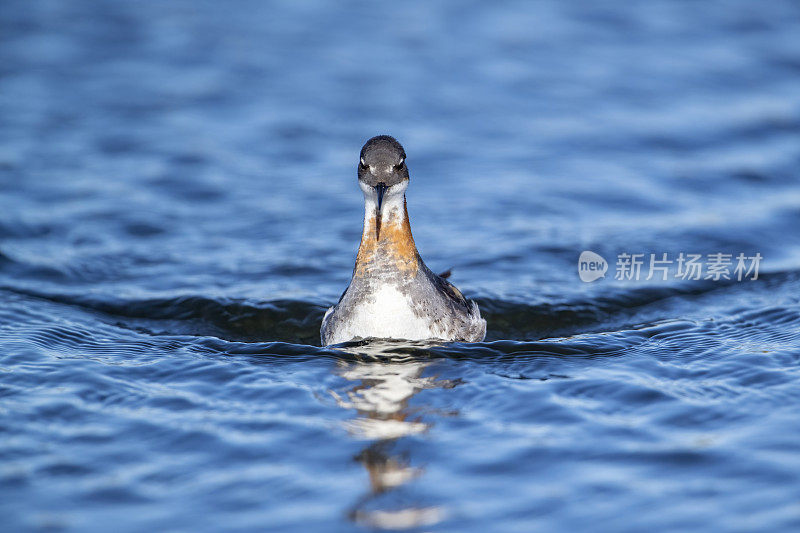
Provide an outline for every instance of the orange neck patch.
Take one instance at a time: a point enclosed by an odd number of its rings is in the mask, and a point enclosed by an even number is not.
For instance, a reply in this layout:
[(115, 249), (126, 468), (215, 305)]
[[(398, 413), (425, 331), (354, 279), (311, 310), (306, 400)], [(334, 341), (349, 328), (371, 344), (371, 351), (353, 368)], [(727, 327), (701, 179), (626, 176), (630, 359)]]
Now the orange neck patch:
[(405, 198), (403, 202), (402, 211), (396, 208), (389, 213), (384, 213), (379, 228), (377, 219), (378, 213), (374, 211), (369, 217), (365, 217), (365, 221), (355, 267), (355, 275), (362, 276), (374, 269), (392, 267), (402, 272), (411, 274), (416, 272), (419, 267), (419, 257), (413, 237), (407, 212)]

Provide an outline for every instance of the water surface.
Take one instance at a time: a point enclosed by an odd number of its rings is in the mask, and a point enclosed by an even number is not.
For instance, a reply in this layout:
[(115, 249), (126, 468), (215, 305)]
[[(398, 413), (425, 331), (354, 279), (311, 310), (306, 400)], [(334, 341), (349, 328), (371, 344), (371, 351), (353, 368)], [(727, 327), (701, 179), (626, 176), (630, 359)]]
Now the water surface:
[[(383, 528), (434, 531), (788, 531), (800, 528), (800, 89), (800, 10), (794, 2), (613, 3), (427, 2), (379, 5), (363, 2), (8, 2), (0, 10), (0, 512), (6, 530), (126, 531), (357, 531)], [(409, 210), (419, 250), (432, 270), (453, 269), (453, 283), (478, 302), (489, 327), (486, 341), (478, 344), (353, 344), (337, 349), (319, 348), (318, 322), (349, 281), (361, 228), (361, 198), (355, 172), (360, 144), (377, 133), (392, 133), (405, 144), (410, 171)], [(619, 253), (759, 253), (764, 257), (757, 281), (614, 280), (579, 281), (576, 260), (582, 250), (594, 250), (612, 262)]]

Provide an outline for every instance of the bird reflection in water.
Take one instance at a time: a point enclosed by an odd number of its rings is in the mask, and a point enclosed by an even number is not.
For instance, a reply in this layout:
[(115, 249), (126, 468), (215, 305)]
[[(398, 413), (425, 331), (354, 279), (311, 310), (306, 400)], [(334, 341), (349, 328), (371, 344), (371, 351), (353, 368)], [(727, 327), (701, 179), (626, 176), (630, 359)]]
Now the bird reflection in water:
[[(354, 458), (366, 468), (369, 476), (369, 491), (357, 501), (349, 513), (350, 519), (359, 524), (380, 529), (405, 529), (436, 524), (444, 518), (444, 509), (434, 506), (397, 503), (399, 488), (423, 475), (425, 469), (411, 464), (407, 455), (396, 449), (404, 438), (425, 433), (434, 425), (428, 421), (423, 421), (422, 414), (431, 412), (423, 407), (409, 408), (409, 400), (422, 390), (437, 388), (453, 388), (461, 381), (422, 377), (423, 371), (433, 362), (408, 355), (409, 344), (402, 346), (391, 343), (373, 341), (367, 344), (342, 348), (355, 358), (337, 362), (337, 374), (349, 382), (357, 384), (340, 392), (330, 391), (340, 407), (357, 411), (357, 417), (344, 423), (349, 434), (355, 438), (371, 442)], [(419, 342), (414, 347), (424, 347)]]

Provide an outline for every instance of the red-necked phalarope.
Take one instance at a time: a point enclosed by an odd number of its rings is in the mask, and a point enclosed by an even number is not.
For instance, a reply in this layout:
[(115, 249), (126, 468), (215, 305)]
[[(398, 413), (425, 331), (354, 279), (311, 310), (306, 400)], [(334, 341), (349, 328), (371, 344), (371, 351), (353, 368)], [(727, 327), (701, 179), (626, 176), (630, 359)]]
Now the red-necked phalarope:
[(358, 171), (359, 185), (364, 194), (365, 210), (362, 236), (351, 281), (338, 303), (327, 311), (321, 324), (321, 339), (323, 346), (361, 338), (374, 338), (416, 340), (439, 339), (450, 341), (478, 342), (485, 338), (486, 321), (481, 318), (477, 303), (464, 298), (460, 291), (441, 276), (435, 274), (423, 263), (413, 240), (406, 207), (405, 192), (410, 180), (403, 147), (393, 137), (382, 135), (369, 139), (362, 149)]

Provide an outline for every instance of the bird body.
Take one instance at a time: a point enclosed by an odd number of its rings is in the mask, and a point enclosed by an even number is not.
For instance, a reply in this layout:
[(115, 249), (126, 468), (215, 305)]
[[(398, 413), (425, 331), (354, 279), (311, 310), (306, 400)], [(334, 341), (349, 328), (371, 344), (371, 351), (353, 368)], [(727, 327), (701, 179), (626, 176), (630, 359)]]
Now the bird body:
[(326, 311), (321, 328), (321, 339), (324, 346), (361, 338), (380, 338), (414, 340), (440, 339), (444, 340), (479, 341), (485, 337), (486, 323), (480, 316), (477, 304), (464, 298), (460, 292), (444, 278), (433, 273), (421, 259), (412, 236), (404, 192), (408, 184), (408, 174), (403, 147), (391, 137), (381, 136), (371, 139), (363, 146), (359, 168), (359, 182), (365, 198), (364, 226), (351, 282), (336, 305)]

